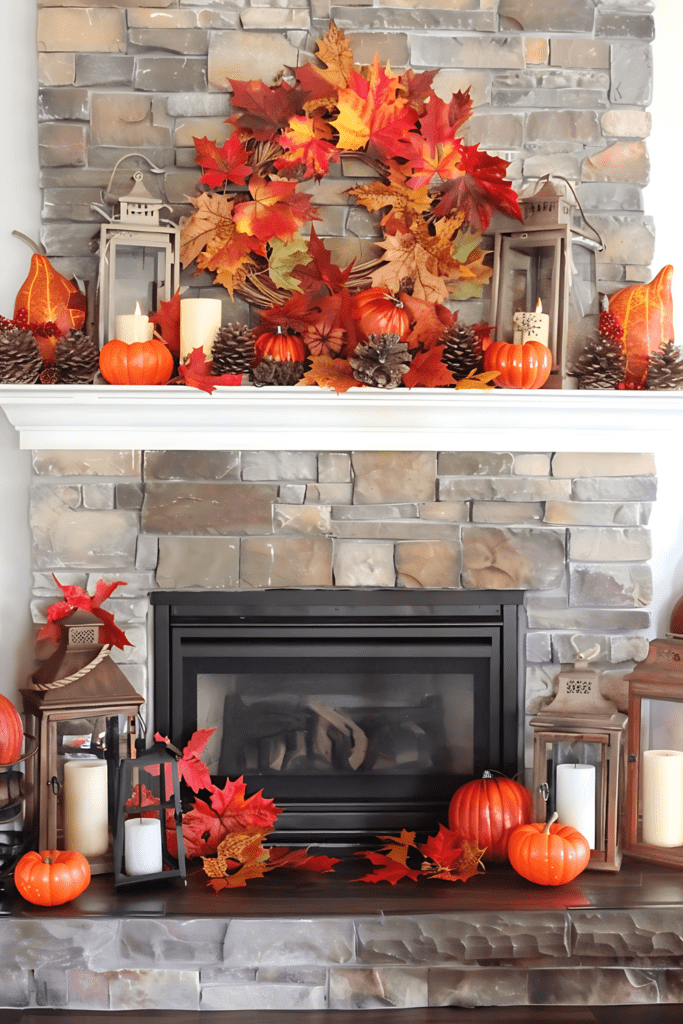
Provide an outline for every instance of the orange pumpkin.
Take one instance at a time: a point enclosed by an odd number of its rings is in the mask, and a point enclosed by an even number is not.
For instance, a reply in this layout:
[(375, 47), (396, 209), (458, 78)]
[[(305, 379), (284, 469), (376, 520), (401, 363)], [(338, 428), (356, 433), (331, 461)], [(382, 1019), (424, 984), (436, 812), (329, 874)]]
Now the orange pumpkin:
[(36, 253), (32, 257), (28, 277), (17, 293), (14, 312), (14, 318), (27, 323), (34, 331), (39, 350), (44, 362), (48, 364), (54, 363), (54, 349), (61, 337), (71, 329), (80, 330), (85, 323), (86, 299), (74, 283), (70, 282), (54, 268), (46, 256)]
[(100, 352), (99, 365), (103, 376), (110, 384), (125, 385), (164, 385), (172, 375), (174, 363), (173, 356), (165, 344), (158, 339), (153, 338), (149, 341), (127, 344), (119, 339), (113, 339), (105, 344)]
[(649, 355), (674, 338), (672, 293), (671, 288), (673, 266), (667, 264), (649, 284), (632, 285), (613, 294), (609, 300), (609, 312), (617, 318), (624, 330), (623, 341), (627, 358), (624, 382), (638, 386), (644, 383), (647, 373)]
[(492, 342), (486, 349), (484, 356), (484, 367), (486, 371), (499, 371), (499, 376), (494, 380), (495, 385), (507, 389), (540, 389), (548, 379), (552, 368), (552, 356), (548, 347), (540, 341), (529, 341), (523, 344), (516, 344), (504, 342)]
[(537, 884), (546, 885), (561, 885), (571, 881), (585, 869), (590, 859), (590, 850), (587, 839), (573, 827), (556, 824), (557, 811), (548, 823), (531, 823), (519, 826), (511, 833), (508, 844), (508, 856), (513, 869), (523, 877)]
[(77, 851), (44, 850), (40, 852), (30, 851), (21, 857), (14, 870), (14, 880), (18, 891), (23, 898), (34, 904), (44, 906), (53, 906), (60, 905), (77, 897), (87, 888), (91, 877), (90, 865), (85, 857)]
[(254, 347), (256, 362), (260, 362), (263, 358), (268, 358), (278, 362), (302, 362), (306, 356), (306, 349), (302, 339), (298, 334), (275, 333), (263, 333), (255, 340)]
[(15, 706), (7, 697), (0, 695), (0, 765), (14, 764), (20, 759), (24, 734), (21, 718)]
[(352, 299), (351, 313), (356, 325), (359, 340), (364, 341), (372, 334), (392, 333), (398, 335), (401, 341), (408, 334), (410, 324), (409, 315), (402, 302), (381, 286), (364, 290), (355, 294)]
[(515, 781), (504, 776), (493, 776), (491, 772), (485, 771), (482, 778), (465, 784), (456, 791), (451, 800), (449, 808), (449, 828), (460, 833), (464, 838), (476, 842), (479, 848), (485, 848), (484, 860), (494, 862), (504, 862), (507, 856), (508, 837), (513, 829), (532, 820), (533, 797), (530, 791)]

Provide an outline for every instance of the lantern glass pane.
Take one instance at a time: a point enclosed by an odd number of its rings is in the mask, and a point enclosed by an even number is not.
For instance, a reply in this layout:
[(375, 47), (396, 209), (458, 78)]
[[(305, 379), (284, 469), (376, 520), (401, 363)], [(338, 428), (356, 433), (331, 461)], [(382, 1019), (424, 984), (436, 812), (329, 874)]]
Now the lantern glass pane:
[(607, 838), (607, 801), (609, 765), (606, 756), (606, 744), (586, 741), (578, 738), (546, 744), (546, 762), (549, 793), (547, 809), (548, 816), (557, 810), (559, 816), (558, 823), (572, 826), (586, 836), (592, 849), (605, 850)]
[(638, 841), (653, 846), (668, 848), (683, 846), (683, 703), (652, 699), (641, 699), (638, 804)]
[(550, 232), (544, 232), (543, 237), (507, 238), (503, 239), (502, 264), (502, 273), (496, 312), (497, 340), (513, 342), (513, 317), (515, 312), (534, 311), (540, 299), (543, 311), (550, 316), (549, 336), (551, 348), (555, 345), (558, 328), (558, 317), (563, 300), (560, 294), (560, 286), (564, 271), (564, 247), (559, 237), (549, 237)]
[(116, 242), (112, 256), (111, 277), (110, 323), (114, 323), (117, 315), (134, 314), (138, 302), (142, 313), (149, 313), (157, 310), (160, 306), (160, 300), (166, 298), (166, 285), (168, 261), (170, 257), (170, 246), (166, 244), (157, 245), (149, 243), (132, 245)]

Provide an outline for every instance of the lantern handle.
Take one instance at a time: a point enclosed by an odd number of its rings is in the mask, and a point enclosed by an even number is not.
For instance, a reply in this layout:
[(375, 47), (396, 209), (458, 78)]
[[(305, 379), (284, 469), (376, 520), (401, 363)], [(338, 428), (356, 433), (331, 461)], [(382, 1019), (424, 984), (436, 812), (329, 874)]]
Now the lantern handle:
[(571, 182), (562, 175), (548, 173), (537, 179), (537, 186), (546, 181), (550, 183), (552, 178), (563, 181), (569, 188), (575, 200), (584, 223), (593, 231), (597, 238), (601, 252), (605, 250), (606, 246), (597, 228), (587, 219), (577, 194)]
[(114, 202), (117, 202), (119, 197), (113, 196), (110, 191), (116, 171), (122, 162), (132, 157), (139, 157), (145, 160), (153, 173), (164, 174), (164, 169), (157, 166), (144, 154), (135, 152), (126, 154), (119, 159), (114, 166), (105, 192), (101, 193), (103, 202), (109, 204), (108, 200), (113, 199)]
[(45, 691), (60, 688), (86, 675), (104, 660), (111, 650), (111, 645), (104, 644), (95, 658), (78, 671), (64, 678), (40, 684), (36, 683), (33, 684), (36, 689), (40, 691)]

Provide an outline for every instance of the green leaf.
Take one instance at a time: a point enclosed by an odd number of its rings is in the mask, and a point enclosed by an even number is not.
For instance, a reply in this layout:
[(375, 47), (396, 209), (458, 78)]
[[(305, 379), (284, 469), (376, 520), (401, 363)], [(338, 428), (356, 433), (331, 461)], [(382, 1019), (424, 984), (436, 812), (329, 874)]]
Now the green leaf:
[(312, 258), (308, 250), (308, 241), (299, 234), (289, 241), (284, 241), (276, 237), (270, 240), (271, 254), (269, 262), (269, 275), (273, 284), (286, 290), (302, 292), (301, 283), (297, 278), (291, 276), (293, 270), (298, 266), (307, 264)]

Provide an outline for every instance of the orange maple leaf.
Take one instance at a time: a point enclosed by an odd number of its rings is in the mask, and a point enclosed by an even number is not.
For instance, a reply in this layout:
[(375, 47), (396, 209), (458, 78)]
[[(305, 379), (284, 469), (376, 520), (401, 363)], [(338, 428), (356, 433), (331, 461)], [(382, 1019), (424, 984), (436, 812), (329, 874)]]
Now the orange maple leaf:
[(333, 134), (329, 124), (321, 117), (294, 116), (290, 120), (287, 130), (279, 136), (278, 142), (288, 152), (275, 160), (274, 165), (279, 170), (293, 170), (304, 165), (304, 178), (316, 177), (318, 180), (328, 173), (330, 160), (340, 163), (341, 153), (331, 141)]
[(211, 193), (203, 193), (189, 200), (196, 210), (183, 224), (180, 239), (180, 262), (184, 268), (194, 261), (204, 249), (217, 236), (226, 240), (231, 237), (234, 230), (233, 215), (234, 203), (222, 195)]
[(358, 881), (377, 883), (381, 881), (388, 881), (392, 886), (405, 877), (417, 882), (421, 871), (409, 867), (405, 864), (385, 854), (373, 851), (365, 851), (357, 855), (365, 857), (378, 869), (361, 877)]
[(337, 393), (343, 393), (354, 387), (363, 387), (354, 377), (352, 369), (346, 359), (334, 359), (328, 355), (321, 355), (311, 357), (311, 366), (296, 386), (316, 386), (333, 389)]
[(354, 60), (350, 42), (345, 36), (342, 30), (338, 29), (335, 23), (331, 20), (329, 30), (321, 39), (317, 40), (316, 56), (325, 66), (325, 70), (319, 70), (319, 74), (325, 77), (329, 82), (338, 87), (345, 87), (348, 83), (354, 64)]
[(455, 379), (452, 373), (442, 361), (445, 347), (440, 345), (431, 348), (425, 352), (418, 351), (414, 354), (409, 368), (403, 377), (403, 383), (407, 388), (420, 387), (454, 387)]
[(239, 132), (234, 132), (219, 149), (215, 142), (205, 137), (200, 139), (193, 137), (196, 151), (195, 163), (199, 164), (204, 172), (199, 182), (207, 184), (212, 188), (220, 186), (227, 180), (242, 186), (253, 170), (248, 162), (249, 155), (241, 140)]
[(434, 246), (434, 236), (429, 236), (425, 225), (418, 222), (409, 231), (398, 230), (392, 235), (387, 235), (379, 244), (385, 251), (385, 261), (371, 276), (373, 287), (386, 287), (392, 292), (398, 291), (403, 281), (407, 278), (413, 281), (413, 294), (424, 301), (441, 303), (448, 298), (448, 290), (444, 279), (439, 274), (439, 261), (433, 250)]
[(291, 240), (303, 225), (308, 222), (321, 219), (310, 203), (310, 197), (304, 193), (297, 193), (297, 182), (278, 180), (270, 181), (255, 174), (249, 180), (249, 189), (253, 201), (236, 204), (234, 211), (234, 219), (236, 231), (255, 236), (262, 242), (267, 242), (274, 236), (286, 241)]
[(446, 330), (456, 322), (458, 314), (452, 312), (445, 306), (439, 303), (427, 302), (414, 296), (401, 292), (399, 297), (410, 318), (411, 329), (409, 335), (404, 338), (410, 349), (420, 348), (428, 349), (435, 345), (443, 336)]
[(500, 371), (485, 371), (479, 374), (475, 374), (472, 370), (466, 377), (456, 382), (455, 386), (455, 390), (474, 389), (486, 391), (494, 391), (493, 383), (500, 374)]
[(337, 101), (338, 115), (332, 123), (339, 133), (339, 148), (358, 152), (371, 142), (382, 155), (395, 152), (397, 140), (416, 122), (417, 112), (407, 102), (405, 96), (399, 94), (399, 79), (392, 74), (389, 64), (383, 70), (377, 53), (368, 80), (355, 71), (351, 72), (348, 88), (340, 89)]

